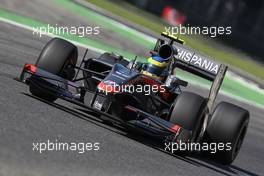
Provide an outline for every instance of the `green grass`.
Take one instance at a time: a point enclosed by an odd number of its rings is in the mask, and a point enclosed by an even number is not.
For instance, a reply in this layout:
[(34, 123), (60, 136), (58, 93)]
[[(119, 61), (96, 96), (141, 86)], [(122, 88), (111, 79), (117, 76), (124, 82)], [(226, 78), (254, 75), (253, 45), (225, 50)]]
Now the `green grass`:
[[(209, 41), (200, 36), (193, 36), (181, 35), (180, 38), (184, 39), (187, 45), (202, 53), (207, 55), (219, 61), (235, 67), (245, 71), (263, 80), (264, 80), (264, 70), (262, 66), (253, 61), (249, 59), (242, 59), (236, 54), (234, 52), (230, 53), (226, 51), (222, 47), (217, 48), (210, 45), (210, 39)], [(105, 0), (87, 0), (91, 3), (106, 10), (127, 20), (149, 29), (157, 33), (164, 31), (164, 26), (170, 26), (160, 18), (150, 14), (127, 3), (123, 1), (119, 0), (115, 0), (112, 2)]]

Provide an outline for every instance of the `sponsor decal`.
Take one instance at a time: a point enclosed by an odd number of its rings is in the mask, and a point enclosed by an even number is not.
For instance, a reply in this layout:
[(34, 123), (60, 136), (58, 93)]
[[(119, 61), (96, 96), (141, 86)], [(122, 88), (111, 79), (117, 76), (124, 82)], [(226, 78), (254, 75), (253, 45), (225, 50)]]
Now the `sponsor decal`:
[(211, 73), (215, 75), (217, 74), (220, 66), (220, 64), (213, 61), (199, 54), (197, 54), (192, 51), (190, 51), (182, 47), (176, 46), (178, 53), (179, 54), (175, 55), (175, 58), (180, 60), (186, 63), (199, 68), (203, 70)]

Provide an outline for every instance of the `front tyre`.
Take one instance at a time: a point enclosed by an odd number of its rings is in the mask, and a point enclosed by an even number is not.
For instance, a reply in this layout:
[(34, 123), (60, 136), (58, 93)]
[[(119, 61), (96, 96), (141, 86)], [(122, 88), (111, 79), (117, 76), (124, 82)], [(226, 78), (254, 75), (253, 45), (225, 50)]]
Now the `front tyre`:
[[(73, 79), (75, 75), (74, 67), (76, 64), (78, 56), (78, 51), (76, 46), (69, 42), (63, 39), (59, 38), (53, 38), (48, 42), (42, 50), (35, 65), (39, 68), (69, 80)], [(56, 96), (49, 93), (42, 88), (37, 85), (38, 84), (30, 83), (29, 88), (31, 93), (36, 96), (51, 102), (55, 101), (57, 99)], [(37, 78), (33, 78), (31, 79), (35, 79)]]

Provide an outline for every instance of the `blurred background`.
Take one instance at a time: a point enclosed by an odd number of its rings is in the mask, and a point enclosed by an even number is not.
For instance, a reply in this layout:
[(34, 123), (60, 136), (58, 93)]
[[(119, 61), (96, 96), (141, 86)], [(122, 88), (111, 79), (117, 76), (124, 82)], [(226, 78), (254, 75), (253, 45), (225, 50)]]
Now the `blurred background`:
[[(188, 27), (215, 27), (231, 27), (232, 35), (218, 35), (214, 38), (211, 38), (210, 35), (180, 35), (179, 37), (185, 40), (187, 45), (199, 52), (226, 64), (231, 68), (232, 72), (237, 74), (245, 78), (256, 81), (259, 87), (264, 87), (264, 60), (262, 56), (264, 53), (264, 44), (262, 41), (264, 38), (262, 31), (262, 27), (264, 27), (264, 2), (260, 0), (199, 0), (111, 0), (86, 0), (91, 4), (95, 5), (95, 11), (98, 11), (98, 8), (102, 9), (101, 13), (115, 19), (128, 26), (146, 34), (151, 35), (156, 38), (161, 31), (165, 31), (165, 27), (169, 27), (182, 25)], [(81, 2), (81, 0), (73, 0), (76, 2)]]
[[(104, 48), (105, 51), (114, 51), (127, 57), (132, 58), (136, 55), (143, 58), (153, 46), (157, 37), (159, 37), (161, 32), (165, 31), (165, 27), (181, 25), (189, 27), (207, 27), (207, 29), (213, 27), (231, 27), (232, 35), (219, 35), (215, 38), (211, 38), (210, 35), (180, 35), (179, 37), (186, 41), (186, 45), (192, 48), (198, 52), (206, 55), (229, 66), (231, 71), (242, 77), (253, 81), (257, 83), (259, 87), (264, 88), (264, 60), (262, 56), (264, 53), (264, 48), (262, 28), (264, 25), (264, 3), (260, 0), (164, 0), (64, 0), (50, 0), (46, 1), (36, 0), (0, 0), (0, 17), (10, 19), (23, 24), (27, 21), (31, 21), (27, 25), (38, 27), (49, 24), (55, 26), (89, 26), (94, 27), (98, 26), (101, 30), (100, 35), (91, 35), (81, 39), (73, 36), (67, 36), (77, 41), (91, 45), (97, 48)], [(21, 18), (29, 18), (26, 20)]]
[(170, 23), (176, 25), (183, 24), (189, 24), (192, 26), (232, 26), (232, 35), (227, 40), (224, 36), (222, 38), (225, 42), (233, 46), (240, 48), (254, 56), (259, 56), (253, 58), (255, 59), (263, 63), (264, 63), (264, 59), (261, 57), (264, 53), (264, 42), (262, 42), (264, 38), (263, 27), (264, 29), (264, 2), (261, 0), (201, 0), (154, 0), (126, 0), (130, 3), (135, 5), (140, 8), (144, 9), (158, 16), (162, 17)]

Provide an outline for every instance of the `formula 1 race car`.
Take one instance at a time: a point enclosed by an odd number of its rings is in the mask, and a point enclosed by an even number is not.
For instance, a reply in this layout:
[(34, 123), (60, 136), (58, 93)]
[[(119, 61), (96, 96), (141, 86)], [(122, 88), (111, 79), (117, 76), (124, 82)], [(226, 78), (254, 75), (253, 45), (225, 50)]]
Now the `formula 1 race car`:
[[(48, 42), (41, 52), (35, 64), (25, 64), (22, 72), (20, 76), (20, 81), (29, 85), (30, 92), (35, 96), (50, 102), (52, 102), (59, 98), (77, 105), (85, 109), (93, 111), (103, 122), (113, 125), (120, 125), (124, 127), (158, 139), (163, 142), (177, 143), (182, 142), (187, 143), (230, 144), (229, 148), (225, 150), (219, 150), (214, 153), (210, 153), (205, 151), (199, 151), (221, 163), (226, 164), (232, 163), (239, 151), (248, 127), (249, 119), (249, 111), (228, 102), (222, 102), (215, 106), (215, 100), (227, 70), (227, 66), (215, 62), (194, 52), (185, 46), (183, 41), (173, 36), (166, 33), (162, 33), (162, 38), (157, 40), (156, 44), (147, 63), (139, 62), (135, 59), (130, 61), (126, 60), (122, 56), (111, 53), (103, 53), (97, 58), (87, 58), (88, 48), (81, 61), (79, 66), (77, 66), (78, 51), (75, 45), (61, 38), (54, 38)], [(203, 97), (195, 93), (183, 91), (183, 87), (189, 86), (187, 82), (177, 77), (173, 72), (179, 68), (199, 76), (212, 82), (208, 97)]]

